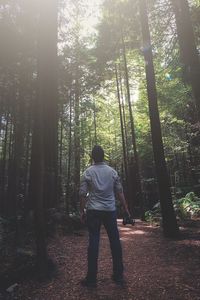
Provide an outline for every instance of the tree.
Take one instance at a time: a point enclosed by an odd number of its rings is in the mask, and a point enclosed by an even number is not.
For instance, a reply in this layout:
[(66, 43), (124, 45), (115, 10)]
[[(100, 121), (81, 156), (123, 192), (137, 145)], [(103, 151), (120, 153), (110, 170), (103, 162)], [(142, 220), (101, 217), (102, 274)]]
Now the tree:
[(178, 233), (178, 227), (176, 219), (174, 212), (171, 194), (164, 153), (161, 130), (158, 107), (157, 102), (157, 97), (154, 68), (150, 34), (148, 23), (148, 18), (146, 4), (146, 0), (140, 0), (139, 3), (141, 23), (141, 27), (143, 40), (143, 50), (145, 61), (145, 65), (147, 85), (147, 89), (149, 105), (149, 109), (151, 128), (152, 140), (154, 156), (158, 184), (159, 190), (163, 224), (163, 229), (165, 237), (177, 237)]
[[(43, 2), (39, 9), (39, 25), (38, 48), (38, 88), (34, 111), (34, 122), (32, 146), (32, 150), (30, 183), (31, 197), (34, 204), (37, 253), (37, 264), (40, 274), (46, 274), (48, 266), (47, 252), (45, 238), (45, 213), (44, 215), (45, 204), (48, 205), (45, 201), (49, 200), (51, 205), (55, 195), (56, 187), (55, 172), (57, 172), (56, 157), (57, 141), (56, 136), (57, 120), (56, 97), (56, 73), (57, 42), (56, 36), (57, 36), (57, 0), (53, 0)], [(50, 199), (47, 199), (47, 188), (51, 190), (52, 194)], [(51, 178), (54, 180), (49, 181), (49, 173), (47, 174), (46, 170), (50, 172)], [(44, 181), (47, 176), (47, 182)]]
[[(134, 159), (131, 167), (133, 168), (132, 172), (134, 172), (135, 176), (134, 184), (135, 186), (135, 192), (133, 196), (135, 199), (135, 203), (132, 203), (132, 210), (137, 207), (141, 208), (140, 209), (140, 215), (142, 220), (144, 220), (144, 216), (143, 199), (140, 174), (139, 161), (137, 148), (135, 132), (135, 128), (132, 110), (130, 92), (129, 77), (127, 64), (126, 51), (123, 33), (122, 34), (122, 50), (124, 62), (125, 76), (126, 87), (127, 95), (127, 99), (128, 103), (129, 113), (131, 128), (131, 136), (134, 155)], [(130, 186), (131, 182), (129, 182)], [(129, 176), (132, 177), (134, 176)]]
[(57, 67), (58, 63), (57, 58), (57, 22), (58, 0), (51, 0), (51, 2), (46, 1), (42, 5), (46, 6), (43, 17), (44, 19), (42, 26), (42, 33), (43, 37), (40, 42), (42, 43), (41, 50), (41, 56), (38, 64), (42, 64), (41, 71), (42, 82), (44, 87), (42, 90), (44, 101), (44, 152), (45, 181), (44, 190), (45, 204), (48, 207), (55, 207), (57, 204), (57, 195), (58, 159), (58, 132), (57, 134), (58, 126), (58, 104), (57, 81)]
[(200, 64), (199, 57), (195, 42), (195, 38), (192, 26), (189, 7), (187, 0), (171, 0), (176, 20), (177, 31), (180, 48), (181, 60), (184, 65), (185, 79), (188, 78), (191, 85), (196, 105), (197, 111), (197, 119), (200, 120), (200, 86), (199, 82), (200, 74)]
[[(126, 145), (124, 131), (124, 123), (122, 110), (121, 97), (120, 92), (119, 79), (117, 67), (117, 64), (115, 64), (115, 69), (116, 81), (117, 91), (117, 95), (119, 106), (120, 121), (121, 131), (122, 140), (123, 152), (124, 167), (125, 173), (125, 177), (128, 185), (128, 175), (127, 162), (127, 157), (126, 153), (127, 153), (126, 149)], [(128, 186), (127, 185), (127, 190), (128, 188)]]

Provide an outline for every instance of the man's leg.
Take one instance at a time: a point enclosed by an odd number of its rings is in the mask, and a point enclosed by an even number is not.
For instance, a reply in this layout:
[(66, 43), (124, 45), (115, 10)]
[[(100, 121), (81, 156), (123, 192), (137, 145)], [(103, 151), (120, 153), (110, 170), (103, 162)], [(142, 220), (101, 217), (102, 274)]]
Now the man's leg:
[(123, 267), (122, 252), (121, 243), (119, 237), (119, 232), (117, 226), (116, 212), (105, 212), (105, 215), (103, 221), (106, 230), (109, 238), (112, 255), (113, 263), (113, 279), (116, 280), (122, 280), (123, 278)]
[(96, 211), (89, 210), (87, 213), (87, 222), (89, 234), (89, 238), (88, 255), (88, 265), (87, 280), (90, 282), (96, 282), (98, 265), (98, 259), (99, 245), (100, 231), (101, 223), (101, 219), (99, 213)]

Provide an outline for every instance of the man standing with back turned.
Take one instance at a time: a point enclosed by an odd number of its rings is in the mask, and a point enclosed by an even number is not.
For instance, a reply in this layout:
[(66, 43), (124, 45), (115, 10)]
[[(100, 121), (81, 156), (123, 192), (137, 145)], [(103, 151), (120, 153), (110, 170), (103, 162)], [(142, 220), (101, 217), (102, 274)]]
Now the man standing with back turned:
[(115, 170), (104, 163), (104, 152), (101, 146), (95, 145), (92, 151), (92, 157), (94, 164), (85, 170), (81, 181), (80, 192), (80, 199), (81, 221), (84, 222), (85, 216), (84, 212), (85, 204), (87, 209), (87, 223), (89, 234), (88, 259), (88, 269), (86, 278), (80, 282), (84, 287), (96, 287), (97, 278), (98, 258), (100, 231), (101, 224), (103, 224), (107, 232), (109, 239), (113, 262), (113, 273), (112, 278), (115, 283), (122, 286), (124, 282), (123, 277), (123, 271), (122, 250), (118, 232), (115, 199), (115, 194), (117, 195), (126, 213), (130, 215), (128, 209), (123, 192), (122, 186), (117, 173)]

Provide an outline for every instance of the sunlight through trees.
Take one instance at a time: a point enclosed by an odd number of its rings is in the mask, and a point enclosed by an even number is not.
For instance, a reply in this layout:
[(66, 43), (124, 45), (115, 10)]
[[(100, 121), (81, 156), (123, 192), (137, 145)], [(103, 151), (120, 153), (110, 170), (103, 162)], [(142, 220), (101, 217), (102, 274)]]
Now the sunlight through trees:
[[(80, 179), (84, 169), (91, 164), (90, 150), (97, 143), (105, 149), (105, 161), (115, 168), (120, 175), (130, 211), (135, 218), (147, 219), (155, 209), (165, 236), (174, 237), (178, 235), (178, 225), (179, 217), (176, 201), (191, 191), (200, 197), (200, 83), (200, 65), (199, 61), (200, 41), (200, 5), (198, 0), (100, 0), (96, 1), (76, 0), (47, 0), (43, 1), (5, 0), (0, 3), (0, 35), (1, 39), (0, 64), (0, 216), (11, 222), (15, 232), (12, 238), (14, 247), (24, 247), (28, 231), (36, 242), (37, 262), (41, 269), (48, 268), (48, 257), (45, 240), (54, 219), (63, 221), (70, 226), (71, 219), (79, 217), (79, 192)], [(121, 209), (117, 201), (118, 215), (122, 216)]]

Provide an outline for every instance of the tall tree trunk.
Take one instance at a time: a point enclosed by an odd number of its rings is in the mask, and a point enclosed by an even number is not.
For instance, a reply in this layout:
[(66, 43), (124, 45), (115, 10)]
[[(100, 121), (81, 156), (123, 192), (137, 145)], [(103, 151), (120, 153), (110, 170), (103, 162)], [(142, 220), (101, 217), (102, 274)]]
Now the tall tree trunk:
[(119, 80), (120, 90), (122, 101), (122, 105), (121, 103), (122, 109), (122, 114), (124, 127), (125, 139), (125, 146), (126, 150), (127, 164), (129, 160), (128, 149), (128, 137), (127, 130), (126, 119), (125, 104), (125, 100), (123, 91), (122, 78), (121, 71), (121, 67), (119, 70)]
[(58, 127), (58, 116), (57, 97), (58, 97), (57, 86), (57, 20), (58, 0), (43, 0), (40, 5), (42, 8), (42, 13), (41, 17), (42, 21), (41, 32), (42, 39), (41, 40), (41, 51), (40, 64), (42, 64), (42, 68), (40, 76), (43, 83), (42, 96), (45, 101), (43, 101), (44, 109), (44, 158), (45, 166), (44, 164), (45, 172), (44, 192), (45, 206), (48, 207), (55, 207), (57, 204), (57, 190), (58, 186), (57, 182), (58, 176), (58, 139), (57, 135)]
[(58, 198), (62, 197), (63, 193), (63, 171), (62, 167), (63, 155), (63, 130), (64, 120), (63, 104), (62, 107), (60, 115), (60, 134), (59, 151), (59, 176), (58, 185), (59, 189)]
[(74, 199), (73, 205), (74, 203), (74, 208), (76, 211), (79, 198), (80, 175), (80, 95), (79, 76), (79, 67), (77, 62), (76, 71), (75, 90), (75, 101), (74, 106), (75, 122), (74, 141), (74, 185), (75, 183), (74, 192)]
[(13, 171), (13, 165), (14, 151), (13, 147), (14, 143), (14, 123), (13, 119), (14, 113), (14, 109), (12, 106), (12, 110), (10, 116), (10, 120), (8, 130), (8, 148), (7, 153), (8, 151), (7, 164), (7, 169), (5, 174), (6, 176), (7, 182), (6, 180), (5, 199), (5, 214), (8, 216), (12, 216), (12, 207), (13, 203), (12, 203), (9, 201), (8, 201), (10, 193), (9, 189), (10, 183), (11, 182), (9, 182), (12, 177), (11, 175)]
[[(38, 92), (35, 103), (34, 120), (32, 147), (32, 153), (30, 179), (30, 188), (32, 200), (34, 205), (36, 236), (37, 262), (38, 268), (40, 273), (45, 275), (48, 267), (47, 252), (45, 236), (44, 206), (49, 201), (51, 206), (55, 202), (57, 179), (56, 175), (57, 169), (57, 106), (56, 102), (57, 92), (56, 71), (57, 59), (57, 0), (45, 0), (40, 4), (39, 19), (38, 55)], [(44, 184), (44, 174), (46, 179)]]
[[(30, 126), (31, 120), (29, 119), (28, 121), (27, 131), (26, 134), (25, 151), (25, 157), (24, 174), (24, 193), (25, 205), (24, 210), (25, 215), (26, 215), (30, 207), (30, 205), (28, 197), (28, 192), (29, 184), (28, 186), (29, 181), (30, 169), (29, 171), (30, 165), (30, 147), (31, 143), (30, 130)], [(29, 118), (30, 118), (31, 118), (30, 116), (29, 114)]]
[(10, 166), (10, 170), (8, 178), (8, 188), (7, 201), (9, 209), (8, 214), (11, 216), (16, 216), (17, 211), (18, 207), (18, 199), (20, 179), (20, 169), (22, 166), (22, 160), (24, 147), (25, 119), (25, 106), (24, 85), (26, 81), (22, 74), (20, 80), (20, 84), (19, 97), (15, 101), (15, 112), (13, 120), (14, 120), (13, 147), (13, 153), (12, 157), (10, 161), (11, 165)]
[(191, 20), (189, 7), (187, 0), (171, 0), (172, 5), (174, 12), (176, 20), (177, 31), (179, 43), (180, 47), (181, 59), (185, 67), (186, 76), (187, 76), (191, 84), (197, 110), (197, 117), (200, 122), (200, 63), (199, 56), (195, 42), (195, 38)]
[(130, 90), (129, 81), (129, 77), (127, 64), (126, 51), (124, 39), (123, 35), (123, 31), (122, 34), (122, 41), (123, 53), (125, 72), (125, 77), (127, 93), (127, 97), (129, 110), (131, 127), (131, 132), (132, 142), (134, 154), (134, 165), (133, 163), (136, 182), (136, 188), (135, 203), (133, 203), (133, 208), (138, 206), (140, 210), (140, 215), (142, 220), (144, 220), (144, 216), (143, 197), (141, 183), (138, 154), (137, 150), (135, 134), (135, 129), (133, 116), (131, 104)]
[(119, 83), (118, 74), (117, 66), (115, 63), (115, 74), (116, 78), (117, 94), (118, 102), (119, 106), (120, 120), (121, 131), (122, 141), (123, 152), (124, 164), (125, 176), (125, 180), (128, 190), (128, 173), (127, 164), (126, 147), (125, 143), (124, 128), (122, 112), (122, 109), (120, 95)]
[(7, 112), (5, 117), (6, 121), (5, 128), (5, 132), (3, 142), (4, 140), (2, 147), (2, 161), (0, 179), (0, 196), (1, 194), (0, 201), (1, 213), (5, 214), (6, 206), (5, 196), (5, 192), (6, 186), (5, 188), (6, 178), (7, 157), (7, 153), (8, 137), (9, 119), (9, 112)]
[(36, 248), (37, 260), (37, 264), (38, 270), (40, 274), (44, 274), (47, 269), (47, 259), (46, 236), (45, 224), (44, 209), (44, 193), (43, 189), (44, 183), (44, 153), (43, 136), (44, 132), (43, 127), (43, 107), (42, 105), (43, 99), (41, 91), (42, 87), (42, 83), (40, 81), (40, 70), (38, 73), (39, 91), (37, 99), (35, 102), (33, 131), (32, 140), (31, 166), (30, 169), (30, 195), (32, 204), (34, 209), (35, 223)]
[(94, 118), (94, 144), (97, 145), (97, 130), (96, 115), (96, 107), (95, 98), (94, 100), (94, 112), (93, 110)]
[[(2, 123), (3, 111), (4, 109), (3, 100), (2, 100), (4, 96), (3, 94), (1, 97), (0, 95), (0, 108), (1, 106), (0, 111), (0, 135), (1, 137)], [(0, 89), (0, 93), (3, 93), (1, 91)]]
[(152, 139), (153, 148), (156, 170), (159, 189), (161, 209), (162, 215), (164, 235), (167, 237), (177, 237), (179, 231), (173, 207), (171, 192), (170, 193), (169, 178), (167, 172), (163, 146), (160, 121), (157, 100), (157, 95), (155, 79), (155, 74), (154, 69), (150, 35), (148, 21), (147, 9), (146, 4), (146, 0), (140, 0), (139, 3), (141, 21), (141, 25), (144, 48), (145, 67), (146, 71), (147, 88), (149, 107), (150, 118)]
[(67, 165), (67, 175), (66, 192), (66, 197), (65, 201), (66, 213), (69, 214), (70, 195), (70, 188), (71, 170), (72, 146), (72, 96), (70, 91), (69, 98), (69, 110), (70, 108), (69, 114), (70, 112), (69, 119), (69, 129), (68, 137), (69, 139), (68, 144), (68, 148)]

